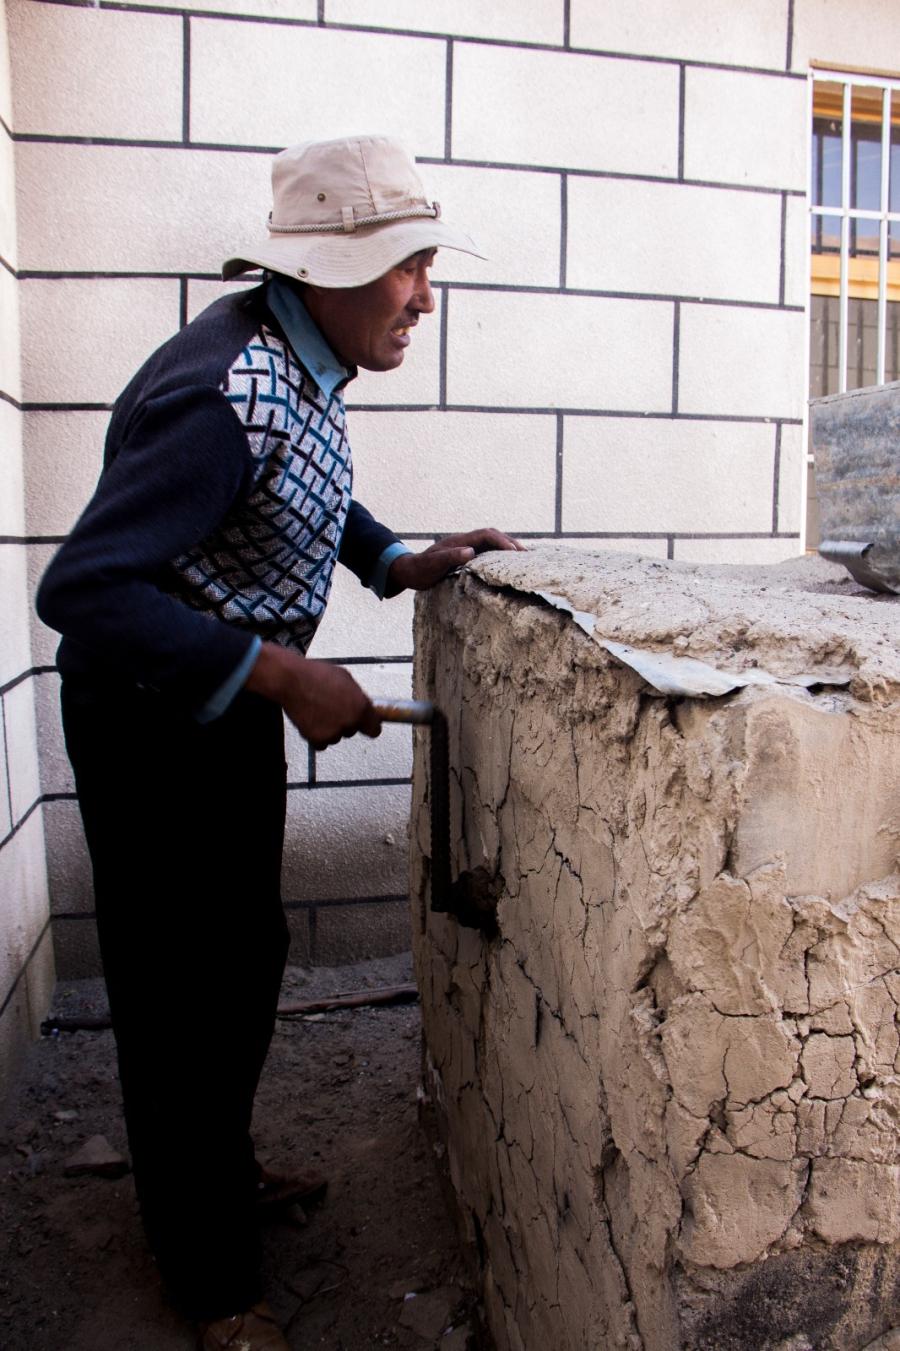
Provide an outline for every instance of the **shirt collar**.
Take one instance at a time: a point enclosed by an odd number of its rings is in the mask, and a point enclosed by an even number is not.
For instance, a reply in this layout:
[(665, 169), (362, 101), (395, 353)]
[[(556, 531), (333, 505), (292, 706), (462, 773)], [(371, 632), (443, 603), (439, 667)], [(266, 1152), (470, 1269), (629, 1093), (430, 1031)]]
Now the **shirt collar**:
[(314, 379), (324, 395), (328, 398), (340, 387), (356, 376), (357, 368), (344, 366), (333, 352), (307, 310), (300, 293), (291, 284), (276, 275), (268, 279), (266, 298), (268, 307), (279, 323), (290, 346), (303, 365)]

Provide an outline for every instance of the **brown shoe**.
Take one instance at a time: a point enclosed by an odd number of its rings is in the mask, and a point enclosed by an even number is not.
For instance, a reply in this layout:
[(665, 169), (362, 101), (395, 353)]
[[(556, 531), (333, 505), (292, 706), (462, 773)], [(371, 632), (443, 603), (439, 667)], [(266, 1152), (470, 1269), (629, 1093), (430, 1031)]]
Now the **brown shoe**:
[(245, 1312), (200, 1325), (198, 1345), (201, 1351), (276, 1351), (290, 1351), (289, 1346), (275, 1320), (273, 1313), (266, 1303), (260, 1302)]
[(257, 1206), (262, 1210), (270, 1212), (296, 1204), (306, 1207), (313, 1205), (324, 1197), (328, 1184), (328, 1178), (312, 1169), (300, 1170), (294, 1173), (281, 1175), (260, 1167), (256, 1193)]

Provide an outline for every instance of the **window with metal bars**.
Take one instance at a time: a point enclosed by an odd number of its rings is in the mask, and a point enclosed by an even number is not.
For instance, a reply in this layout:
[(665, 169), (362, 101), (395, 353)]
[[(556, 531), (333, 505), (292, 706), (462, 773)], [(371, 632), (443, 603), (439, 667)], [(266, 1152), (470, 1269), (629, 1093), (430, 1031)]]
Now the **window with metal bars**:
[[(810, 398), (900, 379), (900, 79), (860, 72), (815, 70), (812, 76), (812, 144), (810, 198), (811, 231)], [(817, 544), (818, 528), (811, 463), (807, 537), (809, 546)]]

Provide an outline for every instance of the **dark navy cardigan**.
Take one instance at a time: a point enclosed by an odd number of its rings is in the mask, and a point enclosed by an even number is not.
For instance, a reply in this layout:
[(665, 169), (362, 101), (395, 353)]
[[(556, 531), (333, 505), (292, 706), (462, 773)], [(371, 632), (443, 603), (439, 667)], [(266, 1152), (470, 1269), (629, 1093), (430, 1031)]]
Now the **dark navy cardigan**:
[[(202, 553), (206, 541), (211, 558), (218, 562), (222, 522), (233, 521), (248, 536), (239, 514), (260, 483), (259, 437), (255, 443), (228, 398), (229, 376), (242, 353), (260, 343), (285, 354), (284, 381), (322, 417), (336, 413), (297, 361), (265, 302), (264, 286), (219, 300), (157, 351), (131, 381), (115, 405), (106, 440), (103, 472), (92, 500), (52, 562), (36, 599), (40, 618), (64, 635), (57, 656), (61, 675), (103, 686), (122, 679), (161, 690), (184, 706), (199, 712), (247, 657), (255, 635), (290, 643), (290, 634), (267, 628), (254, 613), (241, 617), (207, 603), (206, 594), (188, 584), (175, 562)], [(382, 552), (398, 538), (355, 501), (344, 507), (332, 531), (332, 552), (365, 583), (372, 576)], [(336, 393), (337, 408), (342, 432), (343, 404)], [(299, 646), (308, 644), (314, 624)]]

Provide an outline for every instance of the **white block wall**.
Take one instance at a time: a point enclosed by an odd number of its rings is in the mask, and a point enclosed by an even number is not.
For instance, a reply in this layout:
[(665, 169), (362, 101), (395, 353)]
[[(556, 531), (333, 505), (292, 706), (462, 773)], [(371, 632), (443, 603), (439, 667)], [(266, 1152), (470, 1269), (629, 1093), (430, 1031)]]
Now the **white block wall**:
[(36, 677), (30, 651), (20, 369), (19, 284), (16, 278), (17, 253), (11, 99), (5, 18), (0, 8), (0, 1100), (46, 1010), (54, 979), (35, 718)]
[[(161, 339), (221, 293), (220, 260), (260, 234), (269, 205), (269, 156), (295, 140), (377, 130), (402, 135), (418, 159), (427, 189), (482, 243), (487, 263), (447, 252), (436, 259), (436, 313), (422, 323), (400, 371), (359, 377), (348, 398), (359, 497), (419, 548), (443, 531), (490, 522), (523, 537), (618, 546), (676, 558), (771, 562), (800, 552), (806, 343), (806, 73), (814, 58), (880, 66), (900, 44), (897, 0), (751, 0), (732, 6), (715, 0), (312, 0), (119, 0), (113, 5), (7, 0), (13, 72), (12, 126), (18, 193), (23, 378), (10, 395), (24, 414), (25, 525), (31, 585), (90, 494), (109, 405), (130, 373)], [(285, 891), (300, 956), (340, 955), (342, 932), (372, 949), (403, 942), (408, 736), (392, 732), (377, 749), (359, 744), (316, 757), (294, 743)], [(36, 627), (32, 640), (56, 936), (64, 970), (83, 969), (90, 944), (91, 887), (55, 713), (54, 637)], [(407, 689), (411, 651), (409, 598), (382, 605), (342, 575), (314, 653), (348, 663), (369, 689)], [(18, 543), (6, 568), (25, 570)], [(4, 296), (16, 276), (0, 268)]]

